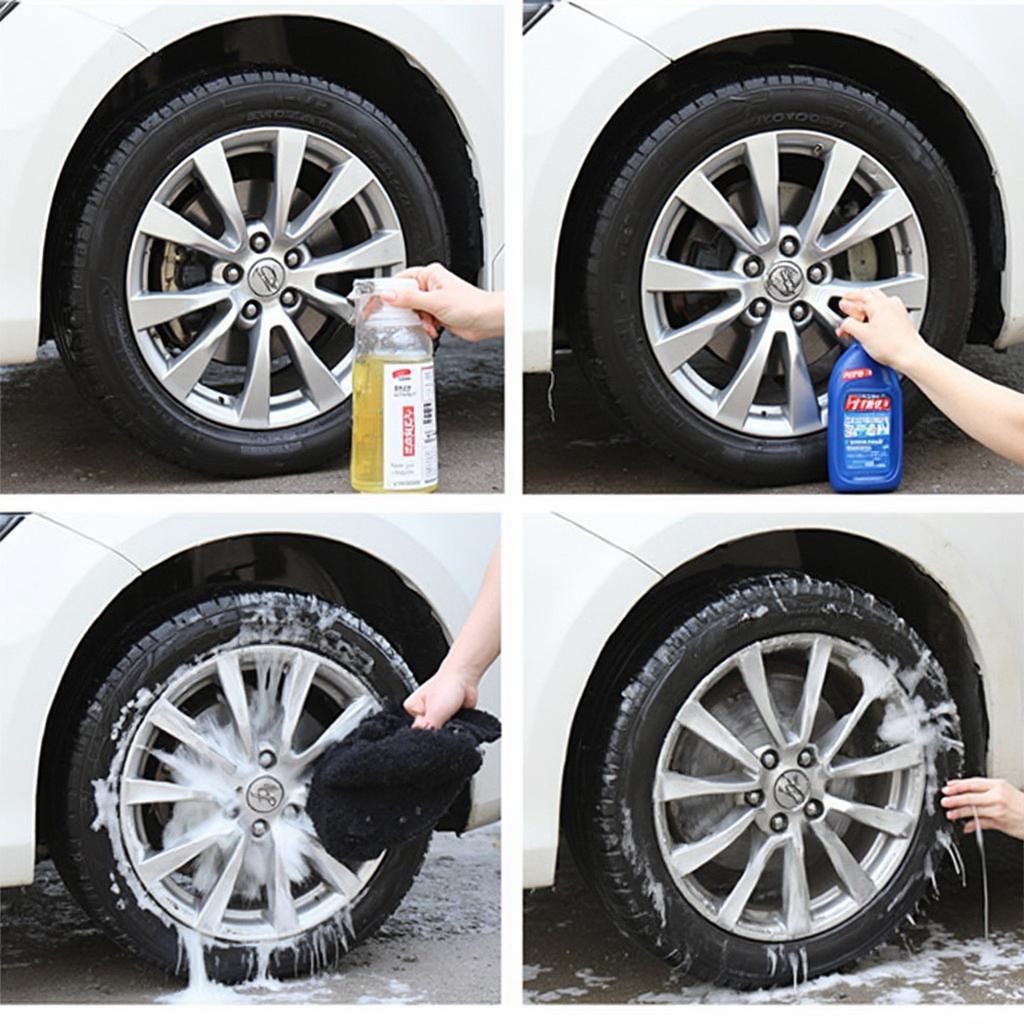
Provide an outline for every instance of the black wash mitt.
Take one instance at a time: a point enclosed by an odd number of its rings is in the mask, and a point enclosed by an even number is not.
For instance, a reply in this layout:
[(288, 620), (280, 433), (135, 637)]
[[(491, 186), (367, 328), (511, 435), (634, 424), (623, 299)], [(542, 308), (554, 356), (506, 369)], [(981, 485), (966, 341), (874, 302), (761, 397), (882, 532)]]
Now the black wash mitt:
[(500, 738), (500, 721), (485, 712), (463, 708), (439, 730), (411, 729), (412, 718), (399, 705), (391, 705), (367, 718), (343, 740), (328, 749), (316, 764), (305, 808), (326, 851), (337, 860), (369, 860), (378, 857), (385, 849), (429, 833), (456, 799), (463, 786), (481, 768), (482, 756), (477, 745)]

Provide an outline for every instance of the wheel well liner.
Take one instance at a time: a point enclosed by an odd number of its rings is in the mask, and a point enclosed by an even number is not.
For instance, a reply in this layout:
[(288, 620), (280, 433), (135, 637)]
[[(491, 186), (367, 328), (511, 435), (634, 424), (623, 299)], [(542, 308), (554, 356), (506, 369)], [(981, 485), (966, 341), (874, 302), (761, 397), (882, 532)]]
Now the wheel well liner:
[(115, 143), (118, 132), (153, 106), (154, 97), (176, 83), (227, 71), (265, 67), (281, 67), (322, 77), (361, 94), (385, 112), (400, 127), (420, 155), (439, 194), (452, 243), (452, 270), (473, 280), (482, 267), (484, 255), (479, 188), (466, 138), (448, 103), (431, 80), (392, 44), (362, 29), (327, 19), (294, 15), (252, 16), (211, 26), (177, 40), (141, 61), (111, 88), (84, 126), (67, 158), (58, 181), (47, 225), (42, 284), (45, 337), (51, 336), (62, 224)]
[[(299, 590), (345, 606), (386, 638), (404, 659), (417, 679), (423, 682), (435, 672), (449, 647), (448, 637), (426, 600), (389, 565), (360, 549), (329, 539), (306, 535), (270, 533), (232, 536), (184, 550), (147, 570), (119, 592), (96, 619), (73, 653), (53, 699), (45, 728), (37, 789), (38, 801), (52, 800), (58, 780), (47, 775), (47, 766), (60, 762), (54, 751), (68, 718), (80, 712), (91, 698), (97, 684), (96, 673), (112, 663), (122, 654), (127, 637), (150, 628), (169, 614), (218, 592), (264, 586)], [(469, 817), (470, 797), (467, 785), (438, 828), (461, 831)], [(37, 824), (46, 821), (37, 809)]]
[(904, 56), (880, 44), (836, 33), (815, 31), (778, 31), (752, 34), (713, 44), (675, 61), (642, 84), (619, 107), (593, 145), (572, 189), (560, 234), (556, 266), (554, 325), (558, 339), (573, 322), (570, 311), (580, 300), (579, 255), (588, 218), (611, 173), (637, 140), (639, 126), (649, 125), (652, 111), (693, 99), (720, 81), (749, 76), (784, 66), (786, 70), (836, 75), (878, 94), (913, 121), (936, 148), (948, 166), (964, 199), (978, 263), (978, 292), (967, 341), (992, 344), (1006, 318), (999, 291), (1006, 258), (1006, 234), (1002, 203), (989, 155), (963, 107), (928, 72)]

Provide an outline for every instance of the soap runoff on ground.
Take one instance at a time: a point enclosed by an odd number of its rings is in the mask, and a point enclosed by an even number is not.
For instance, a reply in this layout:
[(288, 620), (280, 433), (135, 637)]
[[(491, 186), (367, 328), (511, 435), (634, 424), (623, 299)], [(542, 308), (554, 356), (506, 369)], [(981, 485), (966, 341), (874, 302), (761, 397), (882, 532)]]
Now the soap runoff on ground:
[[(347, 1003), (351, 1004), (496, 1003), (500, 997), (500, 834), (498, 824), (458, 837), (448, 834), (435, 835), (427, 861), (399, 909), (371, 939), (350, 951), (337, 966), (318, 976), (254, 987), (246, 986), (217, 994), (234, 1003), (239, 999), (256, 1003)], [(175, 1000), (187, 986), (121, 949), (91, 922), (65, 889), (50, 861), (41, 864), (33, 886), (0, 891), (0, 914), (4, 924), (0, 940), (0, 988), (3, 1003), (143, 1003)]]
[[(783, 493), (832, 493), (828, 482), (748, 490), (703, 476), (674, 462), (640, 440), (610, 418), (600, 406), (571, 352), (557, 353), (553, 379), (544, 373), (525, 376), (524, 405), (524, 490), (529, 493)], [(938, 412), (931, 410), (906, 433), (901, 493), (1024, 493), (1024, 467), (1018, 467), (975, 443)], [(962, 357), (966, 366), (990, 379), (1024, 392), (1024, 344), (1001, 354), (980, 346), (967, 346)]]
[[(35, 363), (0, 368), (0, 489), (5, 493), (65, 493), (185, 492), (198, 493), (343, 493), (350, 492), (347, 449), (328, 465), (308, 473), (237, 480), (212, 478), (162, 460), (140, 447), (79, 394), (51, 342), (46, 343)], [(440, 473), (440, 492), (498, 493), (504, 488), (503, 404), (504, 346), (500, 339), (471, 344), (445, 336), (435, 358), (437, 387)]]
[(1024, 845), (989, 832), (986, 836), (990, 905), (989, 940), (985, 938), (983, 895), (980, 861), (968, 844), (962, 844), (966, 855), (966, 887), (951, 870), (944, 873), (940, 899), (912, 924), (907, 921), (899, 939), (883, 946), (849, 970), (771, 989), (739, 992), (686, 977), (621, 936), (577, 874), (567, 850), (561, 850), (556, 888), (527, 892), (524, 902), (524, 1001), (531, 1003), (637, 1004), (740, 1003), (1020, 1004), (1024, 999)]

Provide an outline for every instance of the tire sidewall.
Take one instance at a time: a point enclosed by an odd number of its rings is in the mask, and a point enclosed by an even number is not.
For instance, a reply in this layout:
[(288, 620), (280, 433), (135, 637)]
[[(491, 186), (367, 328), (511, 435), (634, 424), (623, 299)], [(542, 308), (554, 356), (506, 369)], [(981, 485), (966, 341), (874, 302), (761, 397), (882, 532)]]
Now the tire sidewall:
[[(166, 912), (144, 890), (127, 857), (119, 830), (112, 836), (99, 822), (94, 780), (120, 779), (119, 760), (152, 704), (179, 675), (218, 652), (261, 643), (287, 643), (327, 657), (358, 678), (382, 699), (403, 699), (417, 684), (396, 652), (355, 617), (334, 605), (292, 593), (274, 592), (221, 601), (221, 608), (184, 620), (177, 616), (174, 642), (143, 651), (133, 648), (117, 665), (97, 696), (95, 715), (73, 762), (68, 784), (68, 800), (74, 809), (69, 820), (79, 823), (77, 839), (81, 846), (81, 868), (89, 875), (87, 889), (99, 899), (95, 909), (103, 922), (130, 948), (171, 971), (184, 974), (189, 967), (181, 954), (179, 933)], [(277, 949), (270, 959), (270, 972), (282, 976), (306, 973), (337, 958), (351, 945), (369, 935), (393, 910), (420, 866), (430, 837), (388, 850), (370, 881), (349, 907), (351, 921), (331, 918)], [(237, 982), (252, 976), (259, 955), (256, 946), (210, 939), (205, 952), (207, 968), (218, 981)], [(262, 618), (268, 608), (288, 616), (286, 632)]]
[[(826, 431), (786, 440), (750, 437), (720, 426), (693, 409), (675, 389), (653, 355), (644, 326), (640, 297), (642, 265), (650, 232), (660, 212), (686, 174), (721, 148), (753, 134), (790, 128), (822, 131), (856, 144), (881, 163), (903, 187), (919, 217), (928, 249), (929, 289), (921, 333), (939, 350), (954, 356), (961, 347), (970, 321), (974, 291), (972, 246), (962, 201), (944, 164), (911, 127), (877, 99), (846, 84), (818, 78), (761, 79), (727, 85), (663, 120), (640, 151), (644, 156), (621, 175), (598, 216), (608, 218), (601, 235), (606, 241), (585, 286), (589, 333), (608, 375), (624, 383), (615, 394), (644, 434), (675, 449), (705, 472), (752, 482), (776, 483), (799, 482), (823, 477), (826, 463)], [(910, 423), (926, 405), (916, 386), (904, 381), (905, 413)]]

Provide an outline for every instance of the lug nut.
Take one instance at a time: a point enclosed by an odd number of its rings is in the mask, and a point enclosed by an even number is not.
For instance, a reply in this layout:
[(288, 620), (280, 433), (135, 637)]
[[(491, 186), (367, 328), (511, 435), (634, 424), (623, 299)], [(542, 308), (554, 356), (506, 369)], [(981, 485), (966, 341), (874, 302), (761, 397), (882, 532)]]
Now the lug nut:
[(808, 269), (807, 274), (808, 280), (812, 283), (817, 284), (822, 282), (826, 276), (826, 272), (824, 266), (820, 264), (815, 264)]
[(262, 819), (255, 820), (251, 827), (251, 831), (254, 836), (263, 836), (268, 831), (268, 825), (266, 821)]
[(270, 240), (266, 234), (262, 233), (257, 233), (251, 238), (250, 243), (251, 248), (257, 252), (263, 252), (270, 246)]
[(815, 760), (814, 752), (810, 749), (806, 748), (799, 753), (797, 760), (798, 765), (801, 767), (808, 767), (814, 764)]
[(302, 258), (301, 254), (298, 250), (294, 249), (286, 253), (285, 258), (285, 263), (287, 267), (295, 269), (300, 263)]
[(779, 756), (775, 751), (769, 749), (762, 754), (760, 759), (763, 766), (769, 769), (773, 769), (779, 764)]
[(799, 243), (797, 239), (791, 236), (784, 237), (780, 244), (780, 250), (783, 255), (792, 256), (796, 254), (799, 250)]
[(224, 269), (224, 279), (229, 283), (236, 283), (242, 278), (242, 271), (239, 266), (232, 264)]
[(261, 767), (268, 768), (272, 767), (276, 762), (276, 756), (271, 750), (262, 750), (259, 756), (258, 760)]
[(777, 833), (784, 831), (788, 825), (788, 819), (786, 815), (782, 813), (777, 813), (770, 818), (770, 828)]
[(808, 801), (805, 807), (805, 813), (808, 818), (814, 819), (820, 817), (823, 812), (823, 806), (820, 801), (813, 799)]
[(761, 805), (764, 800), (764, 796), (762, 790), (753, 790), (755, 791), (750, 791), (745, 794), (745, 801), (749, 806), (756, 807)]
[(793, 320), (798, 322), (807, 318), (808, 312), (808, 308), (803, 302), (796, 302), (790, 308), (791, 316)]
[(286, 289), (282, 294), (281, 298), (282, 304), (288, 307), (294, 306), (297, 301), (297, 294), (291, 289)]
[(756, 318), (760, 318), (766, 315), (769, 309), (769, 304), (765, 299), (760, 298), (753, 301), (749, 308), (750, 314)]
[(227, 807), (225, 812), (227, 817), (233, 819), (238, 817), (240, 812), (238, 805), (233, 804)]
[(254, 320), (260, 315), (261, 307), (256, 301), (250, 301), (244, 304), (242, 311), (243, 316), (250, 320)]
[(750, 257), (745, 261), (743, 268), (745, 274), (749, 277), (755, 277), (761, 274), (763, 267), (761, 260), (756, 257)]

